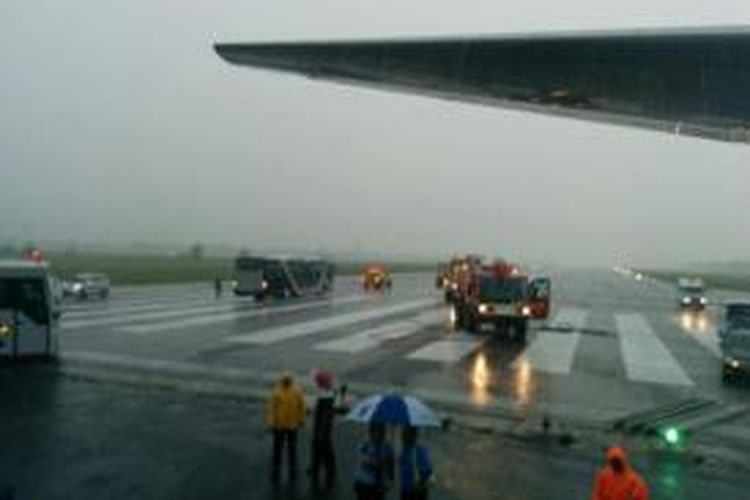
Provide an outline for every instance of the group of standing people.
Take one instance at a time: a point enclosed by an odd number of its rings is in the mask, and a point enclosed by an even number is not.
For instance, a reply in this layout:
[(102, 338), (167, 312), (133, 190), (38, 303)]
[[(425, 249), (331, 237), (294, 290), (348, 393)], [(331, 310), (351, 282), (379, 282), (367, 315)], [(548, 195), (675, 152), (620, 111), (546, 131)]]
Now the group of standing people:
[[(427, 498), (429, 485), (433, 477), (433, 467), (428, 450), (418, 443), (418, 432), (416, 427), (404, 427), (402, 431), (402, 446), (397, 460), (392, 446), (386, 438), (386, 426), (371, 423), (368, 438), (357, 447), (357, 461), (354, 477), (354, 490), (359, 500), (383, 500), (396, 480), (395, 470), (397, 466), (401, 497), (405, 500), (419, 500)], [(275, 485), (280, 481), (283, 456), (286, 452), (288, 478), (291, 482), (296, 480), (298, 474), (297, 463), (298, 432), (305, 424), (307, 413), (304, 395), (294, 382), (292, 374), (283, 374), (270, 396), (267, 413), (267, 423), (272, 432), (271, 480)], [(322, 482), (328, 487), (333, 487), (337, 479), (337, 467), (333, 442), (333, 426), (336, 415), (345, 411), (345, 405), (341, 404), (346, 392), (345, 386), (338, 391), (334, 390), (333, 375), (326, 371), (318, 371), (315, 376), (315, 384), (318, 391), (312, 412), (313, 416), (309, 475), (313, 488), (319, 488)]]
[[(367, 439), (358, 446), (354, 476), (354, 490), (358, 500), (383, 500), (398, 478), (401, 500), (426, 500), (434, 477), (434, 470), (428, 449), (418, 443), (418, 428), (409, 426), (402, 427), (400, 451), (397, 458), (392, 444), (388, 441), (386, 426), (371, 422)], [(279, 482), (283, 455), (286, 450), (289, 479), (293, 482), (297, 476), (297, 451), (298, 431), (304, 426), (307, 413), (304, 395), (296, 385), (291, 374), (283, 374), (269, 400), (267, 419), (272, 432), (272, 451), (271, 480), (275, 483)], [(313, 411), (311, 452), (309, 473), (313, 488), (319, 488), (324, 477), (327, 488), (335, 485), (338, 476), (333, 441), (333, 428), (336, 415), (347, 410), (342, 403), (346, 391), (345, 386), (337, 393), (334, 389), (332, 373), (320, 370), (314, 377), (318, 392)], [(607, 452), (605, 465), (597, 475), (591, 496), (592, 500), (649, 500), (648, 487), (641, 477), (631, 466), (623, 449), (613, 446)]]
[[(279, 482), (282, 463), (282, 456), (286, 449), (288, 474), (291, 481), (297, 479), (297, 451), (298, 431), (304, 426), (307, 414), (305, 399), (302, 392), (296, 385), (291, 374), (283, 374), (270, 397), (267, 414), (267, 423), (272, 432), (272, 449), (271, 480), (275, 483)], [(311, 455), (309, 472), (313, 486), (318, 487), (324, 474), (326, 486), (331, 486), (335, 483), (337, 471), (332, 437), (335, 415), (343, 409), (336, 404), (336, 392), (333, 387), (333, 376), (328, 371), (319, 371), (314, 378), (318, 392), (313, 412), (313, 421)], [(343, 396), (345, 389), (338, 393)]]

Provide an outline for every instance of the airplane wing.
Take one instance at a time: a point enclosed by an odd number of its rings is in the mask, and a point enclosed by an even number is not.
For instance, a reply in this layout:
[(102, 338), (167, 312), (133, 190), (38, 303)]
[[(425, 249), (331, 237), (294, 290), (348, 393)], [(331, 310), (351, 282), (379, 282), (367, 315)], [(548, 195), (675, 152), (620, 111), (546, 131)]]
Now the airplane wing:
[(229, 63), (288, 72), (349, 83), (590, 120), (648, 128), (724, 141), (750, 142), (750, 27), (704, 30), (647, 30), (623, 32), (600, 32), (505, 36), (483, 36), (425, 39), (260, 43), (217, 43), (214, 50)]

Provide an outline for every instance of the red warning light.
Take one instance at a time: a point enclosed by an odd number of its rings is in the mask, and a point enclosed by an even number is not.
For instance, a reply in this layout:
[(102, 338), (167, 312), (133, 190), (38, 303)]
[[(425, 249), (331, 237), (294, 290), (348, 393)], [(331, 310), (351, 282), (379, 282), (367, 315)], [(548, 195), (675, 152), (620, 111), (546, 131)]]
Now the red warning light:
[(44, 261), (44, 255), (43, 253), (40, 249), (37, 248), (30, 250), (27, 255), (27, 258), (32, 261), (38, 263), (40, 263)]

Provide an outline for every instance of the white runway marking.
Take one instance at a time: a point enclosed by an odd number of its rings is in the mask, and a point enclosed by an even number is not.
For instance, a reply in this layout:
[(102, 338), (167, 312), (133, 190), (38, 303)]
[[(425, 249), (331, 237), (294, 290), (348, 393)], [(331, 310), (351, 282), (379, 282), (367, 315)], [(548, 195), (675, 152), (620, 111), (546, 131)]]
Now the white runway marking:
[(563, 374), (570, 373), (574, 358), (581, 336), (578, 332), (585, 324), (587, 312), (579, 309), (564, 309), (553, 319), (552, 327), (570, 327), (572, 331), (568, 333), (554, 332), (541, 330), (529, 347), (513, 362), (513, 367), (518, 367), (522, 363), (528, 363), (534, 370), (548, 373)]
[(630, 380), (663, 384), (689, 386), (694, 385), (692, 381), (685, 373), (678, 362), (641, 315), (637, 314), (616, 314), (615, 319), (627, 376)]
[(470, 335), (463, 332), (459, 332), (451, 335), (449, 339), (436, 341), (426, 345), (408, 355), (408, 359), (449, 363), (453, 362), (457, 362), (480, 347), (487, 339), (477, 338), (477, 335)]
[(302, 337), (361, 322), (380, 318), (435, 304), (435, 298), (416, 300), (396, 305), (369, 310), (343, 314), (311, 321), (282, 326), (231, 337), (227, 340), (231, 342), (263, 345), (267, 345), (295, 338)]
[(366, 296), (350, 296), (328, 300), (318, 300), (274, 307), (257, 307), (252, 309), (231, 311), (227, 313), (191, 317), (179, 319), (172, 321), (143, 325), (135, 325), (119, 328), (119, 331), (135, 334), (146, 334), (154, 332), (201, 326), (212, 325), (223, 322), (231, 321), (265, 315), (272, 315), (282, 313), (296, 312), (336, 305), (342, 305), (367, 300)]
[(159, 302), (134, 306), (120, 306), (110, 305), (99, 308), (76, 311), (65, 310), (63, 314), (63, 320), (81, 320), (117, 316), (129, 314), (135, 315), (139, 313), (162, 310), (171, 310), (182, 309), (187, 310), (192, 307), (209, 306), (222, 306), (237, 305), (245, 303), (252, 304), (252, 301), (224, 301), (208, 300), (204, 298), (194, 298), (181, 301)]
[(393, 322), (366, 330), (341, 338), (319, 344), (314, 347), (319, 350), (350, 353), (359, 353), (378, 346), (387, 341), (403, 338), (420, 331), (431, 324), (438, 323), (444, 315), (444, 311), (429, 311), (412, 318)]
[[(96, 312), (110, 309), (140, 308), (145, 306), (160, 305), (165, 307), (174, 304), (189, 301), (202, 301), (207, 302), (215, 300), (213, 294), (203, 293), (183, 293), (172, 295), (150, 295), (145, 292), (136, 299), (131, 299), (117, 298), (112, 296), (107, 300), (91, 299), (87, 301), (77, 301), (65, 300), (63, 307), (63, 311), (71, 313), (79, 313)], [(229, 295), (226, 297), (234, 299), (234, 296)]]
[(106, 315), (103, 317), (66, 321), (63, 315), (62, 325), (63, 329), (69, 329), (98, 326), (107, 326), (133, 322), (140, 322), (158, 320), (172, 318), (182, 316), (217, 313), (222, 313), (235, 310), (238, 304), (227, 304), (225, 305), (213, 304), (209, 306), (189, 307), (189, 306), (178, 309), (163, 310), (143, 313), (133, 313), (129, 311), (120, 312)]

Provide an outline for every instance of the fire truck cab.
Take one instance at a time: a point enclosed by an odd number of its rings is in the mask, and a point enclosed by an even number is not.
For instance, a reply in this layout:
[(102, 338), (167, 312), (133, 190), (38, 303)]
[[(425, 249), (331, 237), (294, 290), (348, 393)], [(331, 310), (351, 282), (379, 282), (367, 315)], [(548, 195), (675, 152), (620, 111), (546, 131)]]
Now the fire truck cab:
[(511, 264), (502, 261), (486, 266), (479, 266), (470, 273), (467, 280), (460, 284), (459, 291), (454, 302), (455, 329), (464, 329), (470, 332), (479, 331), (484, 324), (493, 324), (497, 331), (518, 341), (524, 341), (527, 333), (528, 321), (532, 314), (532, 309), (528, 303), (529, 291), (529, 279)]
[(528, 304), (531, 310), (531, 319), (545, 319), (549, 317), (550, 311), (551, 285), (550, 277), (545, 276), (534, 276), (529, 279), (528, 295)]

